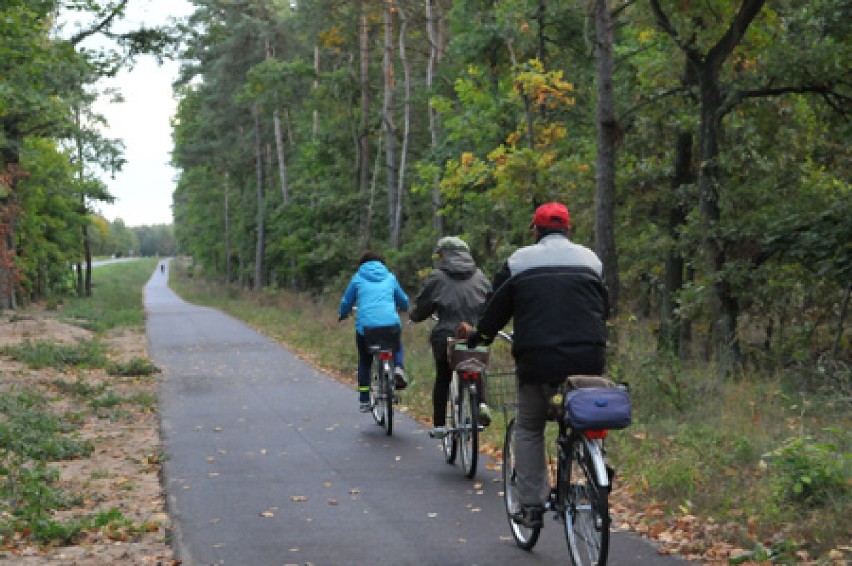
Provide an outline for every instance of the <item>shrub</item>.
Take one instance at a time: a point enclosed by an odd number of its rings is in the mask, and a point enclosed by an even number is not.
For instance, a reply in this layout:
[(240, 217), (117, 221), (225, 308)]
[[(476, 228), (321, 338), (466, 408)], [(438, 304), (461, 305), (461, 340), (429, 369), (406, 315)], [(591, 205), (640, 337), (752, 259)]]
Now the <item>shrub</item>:
[(848, 489), (847, 478), (849, 473), (850, 455), (841, 453), (833, 443), (817, 442), (810, 436), (805, 435), (788, 438), (780, 447), (764, 456), (768, 464), (778, 472), (774, 479), (778, 496), (788, 501), (805, 503), (811, 505), (818, 505), (828, 502), (832, 497), (845, 495)]

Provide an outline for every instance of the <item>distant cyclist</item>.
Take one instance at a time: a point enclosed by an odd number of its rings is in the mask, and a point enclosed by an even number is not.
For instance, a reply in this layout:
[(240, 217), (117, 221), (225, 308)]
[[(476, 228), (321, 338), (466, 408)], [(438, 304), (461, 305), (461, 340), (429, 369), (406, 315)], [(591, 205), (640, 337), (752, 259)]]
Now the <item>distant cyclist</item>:
[(542, 527), (543, 506), (550, 488), (546, 478), (544, 435), (548, 401), (569, 375), (602, 375), (605, 366), (606, 320), (608, 313), (608, 298), (602, 275), (602, 263), (593, 251), (569, 240), (570, 219), (567, 207), (554, 201), (536, 209), (531, 226), (536, 244), (516, 250), (496, 274), (493, 282), (494, 292), (477, 326), (468, 339), (468, 347), (491, 342), (496, 333), (514, 318), (512, 354), (515, 360), (519, 386), (516, 447), (516, 464), (522, 508), (512, 519), (528, 528)]
[[(374, 252), (366, 251), (361, 256), (358, 269), (351, 279), (339, 305), (339, 321), (348, 317), (354, 306), (358, 307), (356, 317), (356, 345), (358, 353), (358, 380), (359, 406), (362, 413), (371, 411), (369, 399), (370, 383), (370, 371), (372, 364), (372, 356), (364, 336), (364, 328), (395, 326), (401, 330), (401, 323), (397, 310), (406, 311), (409, 307), (409, 298), (400, 286), (395, 276), (388, 270), (382, 257)], [(408, 385), (403, 362), (403, 349), (401, 339), (394, 360), (394, 379), (396, 389), (405, 389)]]
[[(487, 278), (476, 265), (470, 253), (468, 244), (458, 237), (448, 236), (438, 240), (435, 251), (438, 257), (436, 267), (428, 276), (415, 300), (415, 305), (410, 317), (411, 322), (421, 322), (436, 313), (438, 320), (430, 333), (436, 375), (432, 393), (433, 407), (433, 428), (429, 435), (434, 438), (443, 438), (446, 434), (446, 409), (452, 373), (448, 357), (447, 338), (454, 336), (460, 323), (475, 324), (483, 310), (485, 302), (491, 290), (491, 285)], [(483, 404), (480, 409), (480, 423), (486, 425), (491, 421), (487, 407)]]

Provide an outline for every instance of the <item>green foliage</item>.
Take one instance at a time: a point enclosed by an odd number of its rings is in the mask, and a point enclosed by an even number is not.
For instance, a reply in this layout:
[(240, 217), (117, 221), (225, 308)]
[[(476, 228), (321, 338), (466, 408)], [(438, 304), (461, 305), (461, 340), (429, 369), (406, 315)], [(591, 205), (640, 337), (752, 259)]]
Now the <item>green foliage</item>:
[(28, 459), (50, 461), (70, 459), (88, 455), (94, 448), (90, 442), (77, 440), (67, 435), (68, 429), (59, 419), (42, 411), (46, 399), (25, 391), (15, 395), (5, 395), (0, 398), (0, 412), (5, 418), (0, 424), (0, 448), (20, 455)]
[(818, 441), (812, 435), (789, 437), (783, 444), (763, 457), (772, 469), (777, 471), (772, 480), (777, 491), (777, 496), (783, 501), (817, 506), (825, 503), (842, 499), (849, 491), (848, 480), (852, 465), (852, 454), (842, 452), (838, 446), (832, 443)]

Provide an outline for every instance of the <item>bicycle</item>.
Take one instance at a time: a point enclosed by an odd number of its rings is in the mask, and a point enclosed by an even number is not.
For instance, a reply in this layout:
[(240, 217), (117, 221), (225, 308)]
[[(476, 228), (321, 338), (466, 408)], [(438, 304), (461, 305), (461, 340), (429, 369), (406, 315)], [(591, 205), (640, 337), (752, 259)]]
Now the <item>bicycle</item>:
[(373, 357), (371, 367), (369, 401), (372, 415), (377, 425), (384, 427), (387, 435), (393, 435), (393, 420), (394, 404), (398, 402), (395, 386), (393, 360), (395, 351), (399, 348), (400, 330), (397, 326), (378, 327), (366, 328), (364, 332), (364, 338)]
[[(569, 376), (565, 384), (551, 400), (548, 421), (555, 422), (558, 428), (555, 441), (555, 473), (549, 473), (551, 486), (544, 513), (553, 513), (555, 519), (561, 522), (573, 566), (604, 566), (607, 560), (610, 534), (609, 494), (613, 472), (605, 460), (604, 440), (609, 429), (625, 428), (629, 423), (629, 400), (626, 387), (599, 376)], [(515, 462), (515, 445), (516, 419), (511, 417), (506, 428), (502, 461), (503, 484), (505, 508), (513, 537), (518, 547), (530, 551), (538, 541), (542, 527), (526, 527), (516, 522), (512, 516), (521, 509), (521, 504)], [(613, 395), (623, 401), (627, 399), (628, 419), (617, 421), (601, 415), (579, 424), (570, 404), (580, 398), (584, 404), (596, 405), (595, 396), (607, 403)], [(549, 472), (554, 472), (549, 462)]]
[(485, 427), (479, 420), (479, 407), (484, 397), (485, 371), (488, 359), (488, 349), (484, 347), (469, 349), (465, 346), (464, 341), (448, 337), (448, 355), (453, 371), (447, 405), (446, 417), (447, 421), (447, 433), (442, 439), (442, 445), (446, 461), (453, 465), (460, 451), (462, 468), (467, 478), (472, 479), (476, 473), (479, 449), (479, 434)]

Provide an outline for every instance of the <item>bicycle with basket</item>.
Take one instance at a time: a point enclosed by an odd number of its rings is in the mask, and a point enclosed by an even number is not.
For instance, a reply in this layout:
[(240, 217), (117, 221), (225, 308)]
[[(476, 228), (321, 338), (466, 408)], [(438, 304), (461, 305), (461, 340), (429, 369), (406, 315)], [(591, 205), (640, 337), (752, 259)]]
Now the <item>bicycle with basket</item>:
[[(613, 473), (606, 460), (605, 441), (608, 431), (629, 427), (632, 416), (628, 387), (600, 376), (569, 376), (559, 392), (551, 398), (548, 420), (554, 424), (555, 438), (548, 441), (548, 468), (551, 487), (544, 511), (562, 523), (572, 565), (577, 566), (602, 566), (606, 564), (609, 550), (610, 526), (609, 496)], [(517, 398), (517, 380), (513, 382), (515, 396), (503, 381), (501, 406), (507, 422), (502, 455), (503, 486), (505, 507), (513, 538), (520, 549), (531, 550), (539, 539), (541, 527), (528, 528), (515, 522), (512, 516), (520, 510), (521, 504), (515, 465), (515, 449)], [(491, 380), (491, 391), (497, 391), (497, 380)], [(501, 333), (502, 338), (510, 341), (511, 337)], [(488, 392), (492, 400), (498, 396)]]
[(487, 347), (467, 348), (463, 339), (448, 338), (448, 358), (453, 371), (447, 405), (446, 417), (447, 421), (447, 434), (441, 439), (446, 462), (453, 464), (460, 453), (462, 468), (467, 478), (474, 478), (478, 462), (480, 432), (488, 425), (480, 421), (479, 408), (484, 398), (489, 351)]

